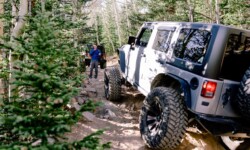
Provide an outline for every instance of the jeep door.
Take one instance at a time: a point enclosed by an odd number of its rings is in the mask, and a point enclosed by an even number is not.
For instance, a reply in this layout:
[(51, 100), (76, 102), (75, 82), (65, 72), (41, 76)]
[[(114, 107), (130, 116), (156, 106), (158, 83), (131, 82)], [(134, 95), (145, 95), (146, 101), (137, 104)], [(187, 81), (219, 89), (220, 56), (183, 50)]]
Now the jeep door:
[(150, 92), (151, 84), (154, 79), (157, 75), (165, 72), (165, 70), (164, 65), (165, 65), (168, 58), (167, 55), (168, 50), (170, 49), (170, 45), (173, 34), (175, 30), (175, 27), (158, 27), (157, 33), (153, 33), (154, 37), (148, 48), (144, 49), (143, 54), (141, 54), (145, 57), (142, 57), (141, 64), (140, 73), (140, 79), (139, 83), (140, 87), (144, 90), (145, 94), (149, 92)]
[(129, 59), (129, 63), (127, 69), (128, 67), (128, 79), (134, 86), (138, 86), (139, 85), (140, 75), (140, 71), (142, 66), (141, 65), (141, 60), (145, 47), (147, 47), (152, 31), (150, 28), (146, 27), (145, 27), (143, 28), (142, 28), (140, 33), (139, 33), (135, 42), (135, 47), (130, 50)]

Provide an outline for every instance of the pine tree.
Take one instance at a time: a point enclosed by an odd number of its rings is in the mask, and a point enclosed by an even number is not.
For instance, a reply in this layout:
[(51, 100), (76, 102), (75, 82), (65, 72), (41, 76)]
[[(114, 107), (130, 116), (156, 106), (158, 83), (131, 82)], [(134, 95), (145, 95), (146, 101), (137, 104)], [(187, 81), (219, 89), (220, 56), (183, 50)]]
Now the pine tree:
[(83, 147), (90, 149), (103, 149), (109, 147), (109, 143), (101, 144), (98, 137), (102, 132), (102, 130), (84, 138), (83, 140), (71, 143), (68, 143), (64, 136), (65, 133), (70, 131), (70, 127), (78, 121), (82, 111), (94, 109), (95, 105), (91, 101), (82, 107), (80, 111), (71, 112), (66, 109), (66, 105), (70, 102), (72, 98), (78, 94), (78, 88), (81, 82), (81, 77), (78, 72), (77, 62), (79, 55), (77, 49), (72, 48), (70, 41), (65, 37), (65, 33), (62, 31), (60, 19), (50, 14), (44, 13), (27, 19), (29, 23), (26, 24), (23, 36), (15, 39), (17, 44), (5, 47), (13, 51), (18, 59), (15, 62), (13, 73), (14, 82), (13, 83), (13, 94), (10, 101), (4, 99), (2, 105), (0, 105), (0, 149), (79, 149)]

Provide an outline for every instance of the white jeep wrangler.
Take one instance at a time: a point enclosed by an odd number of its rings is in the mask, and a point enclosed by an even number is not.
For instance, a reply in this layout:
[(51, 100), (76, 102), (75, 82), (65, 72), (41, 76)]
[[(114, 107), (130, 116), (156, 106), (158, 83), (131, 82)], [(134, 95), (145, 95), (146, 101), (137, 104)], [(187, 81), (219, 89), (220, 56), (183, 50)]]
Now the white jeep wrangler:
[(135, 87), (146, 96), (141, 111), (140, 118), (140, 131), (143, 139), (150, 148), (166, 149), (174, 149), (180, 144), (190, 120), (195, 120), (201, 124), (205, 129), (215, 135), (242, 138), (249, 137), (250, 133), (250, 31), (222, 25), (214, 24), (179, 22), (146, 22), (142, 26), (136, 37), (130, 37), (127, 44), (118, 49), (120, 68), (113, 68), (105, 71), (105, 88), (106, 98), (110, 100), (119, 100), (121, 95), (121, 84), (128, 82)]

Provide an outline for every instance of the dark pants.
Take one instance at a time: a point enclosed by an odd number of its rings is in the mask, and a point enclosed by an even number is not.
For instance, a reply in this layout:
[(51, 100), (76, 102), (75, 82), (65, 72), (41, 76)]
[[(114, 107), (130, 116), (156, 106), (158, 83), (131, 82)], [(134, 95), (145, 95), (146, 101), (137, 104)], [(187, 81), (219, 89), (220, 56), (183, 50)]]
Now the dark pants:
[(95, 68), (95, 78), (97, 78), (98, 74), (98, 66), (99, 62), (96, 60), (91, 60), (90, 69), (90, 73), (89, 77), (92, 77), (92, 73), (94, 68)]

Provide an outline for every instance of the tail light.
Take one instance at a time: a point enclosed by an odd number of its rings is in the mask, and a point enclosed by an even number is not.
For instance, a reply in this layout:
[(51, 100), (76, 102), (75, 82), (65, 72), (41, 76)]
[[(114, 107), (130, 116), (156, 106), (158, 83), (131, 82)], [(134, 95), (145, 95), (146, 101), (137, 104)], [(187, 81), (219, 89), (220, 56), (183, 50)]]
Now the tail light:
[(204, 81), (203, 84), (201, 94), (201, 96), (208, 98), (213, 98), (214, 95), (216, 90), (217, 83), (216, 82), (208, 81)]

